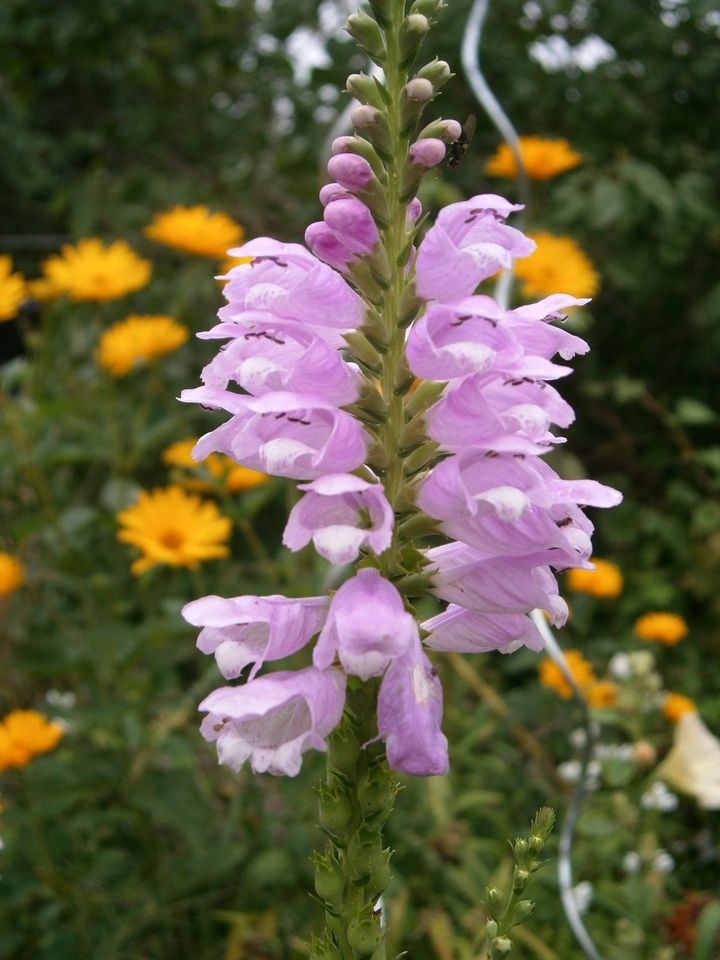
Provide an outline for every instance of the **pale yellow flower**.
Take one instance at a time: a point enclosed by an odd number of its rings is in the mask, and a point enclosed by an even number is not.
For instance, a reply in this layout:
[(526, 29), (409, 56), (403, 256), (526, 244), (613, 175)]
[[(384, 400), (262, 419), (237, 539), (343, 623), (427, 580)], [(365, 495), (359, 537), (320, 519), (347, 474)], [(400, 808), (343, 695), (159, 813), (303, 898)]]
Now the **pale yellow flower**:
[(15, 317), (25, 297), (25, 281), (21, 274), (12, 272), (12, 259), (6, 255), (0, 255), (0, 322), (8, 321)]
[(225, 257), (228, 250), (242, 242), (244, 235), (243, 228), (223, 212), (211, 213), (209, 209), (201, 205), (191, 207), (177, 206), (168, 211), (154, 215), (152, 223), (143, 231), (148, 237), (164, 245), (192, 254), (215, 258)]
[(668, 612), (650, 612), (637, 619), (633, 628), (634, 634), (640, 639), (646, 642), (656, 642), (673, 647), (688, 634), (688, 625), (680, 615)]
[(114, 377), (122, 377), (138, 366), (155, 360), (180, 347), (189, 337), (188, 329), (170, 317), (162, 315), (132, 315), (108, 328), (102, 335), (95, 354), (96, 362)]
[(159, 564), (196, 569), (203, 561), (230, 555), (227, 545), (232, 529), (231, 520), (221, 514), (214, 503), (187, 493), (179, 486), (173, 485), (163, 489), (156, 489), (150, 492), (142, 491), (136, 503), (117, 514), (117, 519), (121, 528), (117, 535), (118, 540), (135, 546), (143, 553), (131, 566), (132, 573), (138, 575)]
[(569, 570), (567, 577), (567, 587), (574, 592), (584, 593), (603, 598), (614, 598), (621, 594), (623, 587), (623, 577), (619, 568), (613, 563), (605, 560), (593, 558), (595, 569), (591, 570), (576, 568)]
[[(536, 180), (547, 180), (581, 164), (583, 159), (582, 155), (574, 150), (566, 139), (549, 139), (533, 136), (519, 137), (520, 153), (528, 178)], [(507, 144), (503, 142), (485, 166), (485, 172), (491, 176), (513, 179), (517, 177), (518, 171), (514, 155)]]
[(537, 248), (530, 256), (516, 260), (513, 269), (518, 279), (522, 281), (522, 294), (529, 298), (538, 296), (542, 297), (555, 293), (564, 293), (578, 298), (593, 297), (599, 289), (599, 276), (590, 260), (580, 247), (570, 237), (553, 235), (547, 232), (529, 233), (530, 238), (536, 242)]
[(141, 258), (121, 239), (106, 246), (97, 238), (82, 239), (75, 245), (65, 244), (58, 255), (51, 256), (43, 264), (44, 275), (54, 289), (66, 294), (72, 299), (78, 301), (110, 301), (140, 289), (148, 283), (152, 272), (152, 263)]
[(0, 552), (0, 597), (5, 596), (15, 591), (25, 583), (25, 571), (21, 562), (14, 556), (5, 552)]
[(701, 808), (711, 810), (720, 809), (720, 742), (706, 726), (697, 711), (686, 711), (678, 718), (674, 733), (674, 741), (671, 750), (657, 769), (657, 775), (675, 790), (695, 798)]
[(33, 710), (18, 710), (6, 715), (0, 723), (0, 770), (25, 766), (33, 757), (54, 749), (62, 736), (64, 731), (59, 724), (50, 722), (41, 714)]

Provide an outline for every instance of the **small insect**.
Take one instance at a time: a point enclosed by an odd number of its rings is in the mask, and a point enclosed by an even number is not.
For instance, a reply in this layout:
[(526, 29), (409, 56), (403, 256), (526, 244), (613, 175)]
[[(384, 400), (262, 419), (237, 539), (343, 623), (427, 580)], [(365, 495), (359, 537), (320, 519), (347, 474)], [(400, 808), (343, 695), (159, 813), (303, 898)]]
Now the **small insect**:
[(456, 140), (450, 141), (447, 145), (445, 162), (447, 166), (454, 167), (460, 163), (468, 149), (471, 140), (475, 132), (476, 126), (476, 115), (470, 114), (462, 127), (460, 136)]

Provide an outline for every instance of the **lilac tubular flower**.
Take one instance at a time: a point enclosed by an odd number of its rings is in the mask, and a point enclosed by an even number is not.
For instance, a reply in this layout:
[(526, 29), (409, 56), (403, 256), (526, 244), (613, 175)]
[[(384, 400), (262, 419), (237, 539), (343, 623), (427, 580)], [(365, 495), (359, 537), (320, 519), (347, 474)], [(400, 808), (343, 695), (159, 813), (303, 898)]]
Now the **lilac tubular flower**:
[(291, 599), (281, 596), (246, 596), (227, 598), (212, 595), (187, 603), (182, 610), (183, 618), (190, 624), (203, 627), (198, 637), (197, 646), (203, 653), (214, 654), (220, 671), (226, 679), (236, 679), (248, 664), (254, 664), (249, 676), (251, 681), (265, 661), (279, 660), (298, 651), (320, 630), (324, 622), (329, 603), (326, 597)]
[(333, 564), (349, 563), (357, 557), (361, 546), (367, 545), (378, 555), (388, 548), (392, 539), (394, 515), (381, 484), (372, 484), (350, 474), (335, 474), (322, 477), (308, 484), (300, 485), (300, 489), (307, 491), (291, 511), (283, 536), (284, 545), (296, 552), (312, 540), (318, 552)]
[(418, 377), (435, 380), (449, 380), (488, 370), (495, 366), (505, 366), (521, 358), (523, 349), (509, 326), (503, 323), (504, 312), (493, 299), (476, 295), (452, 304), (430, 303), (424, 315), (411, 327), (406, 346), (406, 353), (411, 370)]
[(537, 652), (543, 649), (544, 642), (533, 622), (524, 614), (498, 614), (475, 612), (451, 603), (444, 612), (424, 622), (421, 626), (431, 634), (425, 640), (426, 646), (433, 650), (463, 653), (481, 653), (496, 651), (506, 654), (514, 652), (523, 645)]
[(325, 222), (319, 221), (310, 224), (305, 231), (305, 242), (315, 256), (331, 267), (341, 272), (345, 272), (350, 262), (355, 259), (354, 254), (340, 241), (336, 235)]
[(442, 686), (420, 644), (416, 633), (408, 650), (390, 664), (381, 684), (378, 700), (378, 733), (385, 738), (388, 764), (393, 769), (414, 776), (445, 775), (449, 770), (448, 743), (440, 728), (442, 716)]
[(516, 557), (500, 559), (490, 558), (462, 543), (452, 543), (427, 550), (425, 555), (432, 565), (426, 569), (432, 578), (431, 592), (440, 598), (477, 612), (490, 613), (525, 613), (535, 608), (546, 610), (553, 624), (562, 625), (567, 619), (568, 610), (565, 601), (559, 596), (557, 582), (547, 566), (538, 565), (533, 558)]
[(354, 254), (360, 255), (368, 253), (374, 249), (378, 242), (379, 234), (371, 213), (365, 205), (357, 198), (332, 200), (324, 209), (324, 222), (338, 239), (340, 243)]
[(345, 678), (340, 670), (321, 671), (312, 667), (296, 672), (278, 672), (259, 678), (239, 687), (224, 687), (214, 691), (200, 703), (199, 709), (208, 712), (200, 728), (204, 739), (217, 742), (218, 761), (237, 772), (248, 759), (254, 772), (294, 776), (300, 771), (303, 755), (308, 749), (326, 750), (325, 739), (340, 720), (344, 706)]
[(323, 207), (334, 200), (343, 199), (350, 199), (353, 195), (350, 191), (343, 187), (338, 183), (328, 183), (322, 187), (319, 193), (319, 200)]
[(444, 161), (447, 153), (447, 146), (442, 140), (435, 138), (429, 138), (416, 141), (410, 148), (409, 153), (409, 160), (412, 165), (429, 169), (438, 165)]
[(325, 624), (314, 649), (313, 662), (320, 670), (329, 667), (337, 655), (345, 671), (364, 680), (382, 675), (390, 663), (405, 652), (417, 633), (417, 627), (413, 617), (405, 611), (402, 598), (396, 588), (373, 568), (364, 568), (343, 584), (332, 599)]
[(506, 320), (512, 331), (522, 343), (526, 354), (538, 356), (548, 359), (558, 353), (566, 361), (578, 354), (582, 355), (589, 351), (589, 345), (582, 339), (552, 324), (565, 321), (566, 317), (561, 311), (571, 307), (582, 306), (590, 301), (586, 299), (580, 299), (564, 294), (555, 294), (535, 303), (522, 306), (506, 312)]
[(276, 320), (268, 314), (264, 319), (238, 328), (232, 339), (201, 372), (201, 380), (208, 386), (224, 388), (232, 380), (254, 397), (275, 391), (314, 392), (321, 383), (324, 399), (339, 405), (355, 402), (359, 394), (359, 374), (357, 368), (346, 363), (338, 351), (308, 329), (293, 321)]
[[(234, 405), (238, 411), (229, 421), (199, 439), (193, 450), (193, 458), (203, 460), (211, 451), (225, 453), (244, 466), (274, 475), (303, 480), (313, 480), (327, 473), (340, 473), (355, 469), (364, 461), (367, 438), (359, 422), (349, 414), (338, 409), (332, 404), (313, 396), (283, 392), (271, 393), (257, 399), (237, 396), (228, 392), (225, 397), (235, 398)], [(183, 392), (181, 399), (217, 407), (225, 406), (227, 398), (216, 398), (207, 387)]]
[(299, 244), (287, 244), (267, 238), (257, 238), (229, 252), (234, 256), (253, 257), (252, 263), (234, 266), (227, 275), (228, 280), (223, 292), (229, 302), (218, 313), (221, 320), (232, 320), (244, 310), (270, 310), (275, 316), (297, 320), (312, 327), (343, 331), (357, 328), (361, 324), (365, 308), (362, 299), (355, 293), (341, 276)]
[(502, 268), (509, 267), (514, 257), (526, 257), (535, 249), (535, 244), (519, 231), (503, 223), (508, 213), (521, 208), (493, 195), (479, 195), (466, 201), (449, 205), (440, 212), (434, 226), (428, 231), (419, 248), (416, 260), (416, 283), (418, 295), (424, 299), (451, 302), (473, 294), (479, 283)]

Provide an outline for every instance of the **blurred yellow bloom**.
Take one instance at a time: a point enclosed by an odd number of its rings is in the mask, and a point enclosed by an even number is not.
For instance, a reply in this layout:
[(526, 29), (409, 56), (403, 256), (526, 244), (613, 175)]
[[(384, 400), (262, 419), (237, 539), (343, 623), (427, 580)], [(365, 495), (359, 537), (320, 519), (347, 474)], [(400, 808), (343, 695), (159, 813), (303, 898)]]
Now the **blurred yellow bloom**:
[(647, 642), (656, 642), (673, 647), (688, 634), (688, 625), (680, 615), (668, 612), (652, 612), (642, 616), (636, 620), (633, 629), (634, 634), (640, 639)]
[(0, 770), (25, 766), (34, 756), (53, 750), (63, 735), (63, 728), (58, 724), (50, 722), (41, 714), (33, 710), (18, 710), (6, 715), (0, 723)]
[[(573, 692), (559, 667), (550, 657), (543, 659), (539, 665), (539, 679), (541, 684), (551, 689), (564, 699), (569, 699), (573, 696)], [(597, 683), (590, 664), (584, 657), (579, 650), (568, 650), (564, 653), (570, 673), (580, 690), (584, 692)]]
[(241, 242), (244, 236), (243, 228), (223, 212), (212, 213), (204, 206), (198, 205), (193, 207), (176, 206), (170, 210), (155, 215), (152, 222), (144, 231), (148, 237), (164, 245), (195, 255), (218, 258), (225, 257), (229, 248), (236, 246)]
[(613, 707), (617, 704), (618, 692), (618, 688), (616, 684), (611, 681), (597, 681), (589, 686), (586, 691), (586, 697), (589, 706), (595, 708), (609, 708)]
[(623, 577), (619, 568), (613, 563), (605, 560), (593, 558), (591, 562), (595, 563), (595, 570), (589, 570), (577, 568), (569, 570), (567, 577), (567, 583), (568, 589), (574, 592), (585, 593), (598, 597), (607, 598), (614, 598), (621, 594), (623, 587)]
[(12, 259), (6, 255), (0, 255), (0, 322), (8, 321), (16, 315), (25, 297), (25, 281), (21, 274), (12, 272)]
[(110, 301), (140, 289), (148, 283), (152, 273), (152, 263), (141, 258), (121, 239), (106, 246), (97, 238), (81, 239), (76, 245), (64, 244), (60, 254), (51, 256), (42, 264), (45, 277), (54, 288), (77, 301)]
[(670, 692), (666, 695), (663, 705), (663, 713), (667, 719), (673, 723), (677, 723), (683, 715), (690, 713), (697, 713), (697, 706), (692, 699), (681, 694)]
[(580, 247), (570, 237), (558, 236), (545, 232), (528, 234), (537, 243), (537, 248), (529, 257), (516, 260), (513, 267), (516, 277), (523, 282), (522, 289), (523, 295), (529, 298), (561, 292), (578, 298), (593, 297), (599, 289), (599, 276), (590, 260)]
[(49, 301), (56, 298), (61, 295), (63, 291), (56, 286), (48, 277), (40, 277), (26, 281), (26, 290), (29, 297), (42, 302)]
[(132, 315), (108, 328), (101, 337), (95, 356), (96, 362), (114, 377), (122, 377), (141, 364), (153, 361), (178, 348), (188, 339), (189, 334), (187, 328), (170, 317), (162, 315)]
[[(197, 470), (204, 468), (214, 477), (222, 481), (229, 492), (233, 493), (255, 488), (268, 482), (269, 478), (266, 474), (239, 465), (229, 457), (222, 454), (212, 453), (204, 461), (196, 462), (192, 457), (191, 452), (198, 439), (188, 438), (171, 444), (162, 454), (163, 461), (168, 465), (183, 469)], [(195, 479), (188, 482), (197, 489), (212, 490), (211, 485)]]
[(231, 520), (221, 514), (215, 504), (185, 492), (180, 486), (172, 485), (167, 488), (141, 492), (136, 503), (117, 514), (116, 518), (121, 528), (116, 535), (119, 541), (133, 545), (142, 552), (142, 556), (133, 562), (131, 569), (137, 576), (159, 564), (196, 569), (203, 561), (230, 555), (226, 544), (230, 537), (232, 528)]
[(701, 808), (711, 810), (720, 809), (720, 742), (706, 726), (696, 711), (686, 711), (678, 718), (675, 730), (673, 747), (656, 771), (658, 776), (674, 789), (695, 798)]
[[(534, 136), (524, 136), (519, 138), (520, 152), (528, 177), (534, 180), (547, 180), (581, 164), (583, 159), (581, 154), (573, 150), (566, 139), (546, 139)], [(485, 166), (485, 172), (491, 176), (513, 179), (519, 174), (513, 153), (507, 144), (503, 142)]]
[(25, 571), (23, 566), (19, 560), (11, 554), (4, 552), (0, 552), (0, 597), (8, 595), (18, 589), (25, 581)]

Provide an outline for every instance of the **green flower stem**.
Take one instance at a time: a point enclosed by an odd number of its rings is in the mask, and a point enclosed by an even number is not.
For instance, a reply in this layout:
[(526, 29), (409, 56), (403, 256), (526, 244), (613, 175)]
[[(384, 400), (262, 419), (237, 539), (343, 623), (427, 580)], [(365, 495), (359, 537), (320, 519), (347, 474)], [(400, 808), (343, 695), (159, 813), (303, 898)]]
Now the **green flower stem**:
[(388, 882), (390, 851), (382, 848), (382, 827), (390, 813), (398, 787), (396, 779), (387, 767), (383, 743), (370, 741), (376, 737), (375, 707), (377, 699), (377, 681), (364, 683), (350, 677), (345, 716), (329, 739), (326, 780), (318, 787), (320, 824), (330, 841), (329, 850), (314, 858), (316, 891), (326, 909), (326, 934), (311, 945), (311, 958), (319, 960), (386, 960), (383, 928), (377, 902)]

